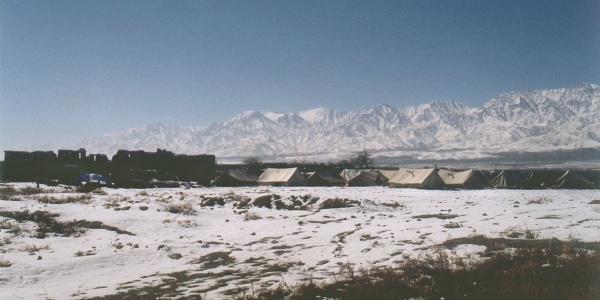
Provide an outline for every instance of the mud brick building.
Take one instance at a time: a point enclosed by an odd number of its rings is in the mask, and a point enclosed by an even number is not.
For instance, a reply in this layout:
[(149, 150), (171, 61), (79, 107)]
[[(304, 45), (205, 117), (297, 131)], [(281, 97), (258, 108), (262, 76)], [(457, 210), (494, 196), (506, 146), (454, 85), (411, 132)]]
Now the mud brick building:
[[(126, 181), (135, 179), (146, 180), (161, 180), (194, 181), (204, 185), (210, 184), (210, 180), (214, 178), (216, 169), (216, 157), (212, 155), (178, 155), (166, 150), (159, 149), (155, 152), (120, 150), (113, 156), (112, 161), (104, 154), (87, 154), (84, 148), (76, 150), (58, 150), (58, 155), (51, 151), (37, 151), (33, 152), (19, 151), (5, 151), (3, 167), (4, 171), (2, 180), (11, 181), (48, 181), (57, 180), (62, 183), (75, 184), (86, 174), (92, 173), (112, 177), (113, 181)], [(137, 178), (140, 174), (147, 174), (150, 178)]]
[(57, 155), (51, 151), (37, 151), (33, 152), (19, 151), (5, 151), (4, 168), (3, 180), (10, 181), (31, 181), (56, 176), (56, 169), (58, 165)]
[(112, 168), (113, 172), (112, 176), (115, 181), (129, 180), (137, 174), (148, 174), (151, 170), (154, 177), (159, 177), (153, 179), (162, 180), (195, 181), (203, 185), (208, 185), (215, 175), (216, 167), (216, 156), (206, 154), (198, 155), (178, 155), (166, 150), (158, 149), (154, 152), (119, 150), (112, 158)]

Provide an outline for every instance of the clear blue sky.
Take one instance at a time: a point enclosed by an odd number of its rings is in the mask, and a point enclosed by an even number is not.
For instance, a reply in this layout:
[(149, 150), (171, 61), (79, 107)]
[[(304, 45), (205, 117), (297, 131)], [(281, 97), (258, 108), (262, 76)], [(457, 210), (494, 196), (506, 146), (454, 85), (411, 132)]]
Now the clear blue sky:
[(0, 0), (0, 150), (18, 150), (32, 144), (70, 145), (84, 138), (157, 122), (190, 126), (203, 126), (226, 120), (246, 110), (290, 112), (322, 107), (346, 111), (386, 104), (402, 107), (438, 100), (455, 100), (476, 108), (499, 93), (515, 90), (565, 87), (583, 81), (600, 84), (600, 1), (291, 1), (14, 1)]

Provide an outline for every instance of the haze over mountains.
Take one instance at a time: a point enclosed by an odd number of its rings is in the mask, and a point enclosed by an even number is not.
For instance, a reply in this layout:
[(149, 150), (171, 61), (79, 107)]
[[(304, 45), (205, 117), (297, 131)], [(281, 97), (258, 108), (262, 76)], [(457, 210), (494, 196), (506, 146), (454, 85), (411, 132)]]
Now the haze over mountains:
[(178, 153), (211, 153), (220, 158), (237, 158), (251, 156), (259, 156), (275, 160), (303, 159), (321, 161), (334, 161), (366, 148), (376, 156), (391, 157), (408, 156), (420, 159), (442, 159), (447, 158), (466, 159), (490, 157), (502, 152), (540, 152), (589, 148), (600, 148), (600, 86), (588, 83), (581, 83), (570, 87), (545, 90), (508, 92), (499, 95), (476, 109), (457, 102), (433, 102), (416, 106), (399, 108), (384, 104), (373, 108), (349, 112), (343, 112), (325, 108), (320, 108), (294, 113), (285, 113), (246, 111), (224, 122), (213, 124), (207, 127), (185, 127), (174, 125), (152, 124), (85, 140), (75, 146), (86, 148), (89, 153), (103, 153), (112, 155), (119, 149), (133, 149), (154, 151), (158, 148), (165, 149)]

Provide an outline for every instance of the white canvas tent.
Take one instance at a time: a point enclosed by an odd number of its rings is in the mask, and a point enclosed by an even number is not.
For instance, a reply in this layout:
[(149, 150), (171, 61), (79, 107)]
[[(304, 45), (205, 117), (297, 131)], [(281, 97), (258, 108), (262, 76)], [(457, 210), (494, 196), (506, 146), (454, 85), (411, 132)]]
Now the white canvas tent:
[(298, 168), (268, 168), (259, 176), (258, 181), (258, 185), (284, 186), (305, 186), (305, 181), (303, 176), (298, 170)]
[(392, 176), (388, 182), (391, 187), (404, 188), (432, 189), (440, 189), (444, 187), (444, 182), (437, 173), (436, 169), (404, 169), (402, 168), (397, 171)]
[(379, 169), (378, 172), (383, 175), (386, 179), (386, 181), (390, 179), (397, 170), (387, 170)]
[(358, 174), (361, 170), (362, 169), (344, 169), (340, 174), (345, 181), (347, 182)]
[(448, 188), (457, 189), (455, 188), (466, 189), (482, 189), (485, 187), (485, 183), (480, 179), (477, 173), (473, 170), (469, 170), (458, 172), (448, 170), (444, 169), (439, 169), (438, 174), (443, 181), (445, 186)]
[(362, 170), (359, 172), (347, 182), (347, 186), (380, 186), (386, 182), (387, 178), (377, 171)]

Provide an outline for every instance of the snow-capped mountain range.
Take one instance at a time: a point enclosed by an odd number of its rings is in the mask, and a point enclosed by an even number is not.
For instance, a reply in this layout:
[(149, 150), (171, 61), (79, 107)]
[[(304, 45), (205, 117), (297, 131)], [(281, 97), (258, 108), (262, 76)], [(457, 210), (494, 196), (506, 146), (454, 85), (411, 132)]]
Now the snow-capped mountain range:
[(384, 104), (373, 108), (350, 112), (342, 112), (324, 108), (320, 108), (294, 113), (283, 113), (246, 111), (224, 122), (213, 124), (207, 127), (185, 127), (174, 125), (152, 124), (85, 140), (76, 146), (86, 148), (89, 153), (103, 153), (112, 155), (119, 149), (133, 149), (154, 151), (158, 148), (188, 154), (211, 153), (220, 158), (256, 156), (276, 158), (306, 158), (323, 161), (346, 157), (352, 153), (366, 149), (376, 156), (393, 156), (410, 155), (423, 158), (473, 158), (490, 156), (496, 153), (515, 151), (524, 152), (538, 152), (587, 148), (600, 148), (600, 86), (588, 83), (581, 83), (567, 88), (503, 93), (478, 108), (472, 108), (457, 102), (433, 102), (416, 106), (399, 108)]

